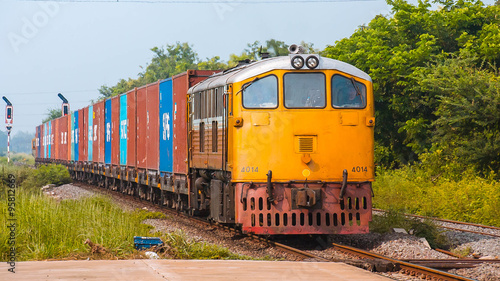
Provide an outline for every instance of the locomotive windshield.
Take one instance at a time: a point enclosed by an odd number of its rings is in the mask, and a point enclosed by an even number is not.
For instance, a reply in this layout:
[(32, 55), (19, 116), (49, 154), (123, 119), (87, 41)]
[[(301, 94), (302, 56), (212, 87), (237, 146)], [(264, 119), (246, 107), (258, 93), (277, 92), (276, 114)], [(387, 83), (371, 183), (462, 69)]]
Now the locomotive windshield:
[(341, 75), (334, 75), (332, 78), (332, 107), (351, 108), (364, 108), (366, 105), (366, 86), (363, 84), (352, 79), (345, 77)]
[(247, 86), (244, 85), (243, 96), (243, 106), (246, 108), (276, 108), (278, 104), (278, 81), (276, 76), (270, 75), (250, 83), (246, 84)]
[(326, 106), (325, 75), (321, 73), (288, 73), (284, 75), (284, 93), (285, 107), (290, 108), (323, 108)]

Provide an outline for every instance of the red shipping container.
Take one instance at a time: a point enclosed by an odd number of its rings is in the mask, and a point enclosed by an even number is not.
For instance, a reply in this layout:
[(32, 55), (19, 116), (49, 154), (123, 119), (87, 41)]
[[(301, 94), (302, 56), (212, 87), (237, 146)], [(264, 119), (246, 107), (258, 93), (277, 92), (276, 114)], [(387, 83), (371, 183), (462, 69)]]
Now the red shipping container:
[(115, 96), (117, 97), (112, 98), (111, 103), (111, 158), (111, 165), (119, 165), (120, 147), (120, 96)]
[(41, 138), (42, 138), (40, 142), (41, 149), (41, 153), (40, 154), (42, 159), (46, 159), (47, 157), (46, 144), (47, 138), (45, 134), (46, 134), (45, 125), (42, 125), (41, 128)]
[(147, 169), (159, 171), (159, 82), (147, 85), (147, 121), (146, 152), (147, 158), (146, 165)]
[(93, 151), (93, 162), (100, 163), (104, 163), (104, 145), (105, 138), (104, 134), (105, 130), (104, 125), (104, 112), (105, 100), (97, 103), (93, 105), (93, 123), (94, 127), (93, 130), (94, 134)]
[(36, 141), (36, 151), (35, 158), (43, 158), (42, 141), (42, 137), (43, 137), (42, 133), (42, 129), (43, 125), (41, 125), (36, 127), (36, 137), (35, 135)]
[(137, 103), (136, 105), (137, 88), (128, 92), (127, 93), (127, 153), (127, 166), (132, 167), (136, 167), (137, 163), (136, 158), (136, 143), (137, 139), (136, 135), (137, 131)]
[(137, 89), (136, 100), (137, 110), (136, 108), (137, 116), (136, 114), (137, 125), (136, 138), (137, 168), (141, 168), (146, 169), (147, 167), (147, 122), (148, 118), (147, 113), (147, 86), (145, 86)]
[(68, 160), (68, 119), (69, 115), (65, 115), (65, 116), (59, 118), (58, 121), (58, 132), (59, 138), (58, 159), (61, 160)]
[(188, 151), (187, 140), (188, 142), (187, 121), (188, 116), (187, 107), (187, 93), (189, 88), (209, 77), (211, 75), (220, 71), (206, 70), (188, 70), (187, 72), (174, 76), (173, 77), (173, 109), (174, 113), (173, 124), (173, 145), (174, 149), (173, 170), (174, 173), (184, 174), (188, 174)]
[(84, 108), (79, 110), (79, 138), (80, 136), (79, 143), (79, 161), (86, 162), (88, 161), (88, 129), (89, 131), (88, 124), (88, 106)]

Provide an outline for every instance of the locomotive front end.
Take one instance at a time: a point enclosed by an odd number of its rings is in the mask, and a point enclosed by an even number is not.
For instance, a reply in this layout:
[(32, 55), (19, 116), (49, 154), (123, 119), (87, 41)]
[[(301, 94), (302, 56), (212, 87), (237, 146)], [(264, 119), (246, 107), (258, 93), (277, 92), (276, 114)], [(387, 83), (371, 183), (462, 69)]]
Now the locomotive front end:
[(242, 226), (243, 231), (258, 234), (348, 234), (368, 232), (368, 224), (371, 220), (372, 194), (371, 183), (374, 178), (374, 114), (372, 81), (367, 74), (348, 64), (316, 55), (293, 54), (289, 56), (260, 61), (232, 77), (233, 82), (230, 94), (228, 132), (229, 130), (228, 158), (234, 190), (235, 210), (235, 222)]

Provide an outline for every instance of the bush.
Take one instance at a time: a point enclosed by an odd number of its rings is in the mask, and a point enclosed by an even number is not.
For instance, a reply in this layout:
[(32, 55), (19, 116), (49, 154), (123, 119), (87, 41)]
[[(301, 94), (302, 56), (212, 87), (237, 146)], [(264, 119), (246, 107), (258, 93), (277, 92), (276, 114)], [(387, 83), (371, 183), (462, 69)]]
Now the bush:
[(72, 181), (69, 173), (66, 167), (62, 165), (58, 164), (51, 164), (49, 165), (40, 165), (34, 172), (34, 183), (38, 186), (42, 186), (48, 184), (62, 185), (63, 184), (69, 183)]
[[(381, 169), (377, 170), (377, 178), (373, 185), (375, 195), (373, 207), (385, 209), (398, 209), (410, 213), (489, 225), (500, 226), (500, 183), (494, 179), (496, 175), (492, 172), (488, 178), (479, 177), (472, 169), (462, 171), (459, 175), (451, 172), (445, 166), (437, 175), (435, 169), (426, 169), (424, 165), (418, 166), (406, 166), (400, 169), (391, 171)], [(451, 165), (451, 170), (456, 170)]]

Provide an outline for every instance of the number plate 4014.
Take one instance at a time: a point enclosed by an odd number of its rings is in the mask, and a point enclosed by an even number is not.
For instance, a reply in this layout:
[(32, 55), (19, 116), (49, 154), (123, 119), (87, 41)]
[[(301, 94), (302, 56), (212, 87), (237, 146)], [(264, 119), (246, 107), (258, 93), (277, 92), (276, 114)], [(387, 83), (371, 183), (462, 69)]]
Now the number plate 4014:
[(259, 171), (259, 167), (257, 166), (258, 167), (252, 166), (245, 166), (247, 167), (243, 167), (241, 170), (242, 173), (252, 173), (257, 172)]
[(367, 167), (365, 166), (357, 166), (352, 168), (352, 172), (367, 172)]

